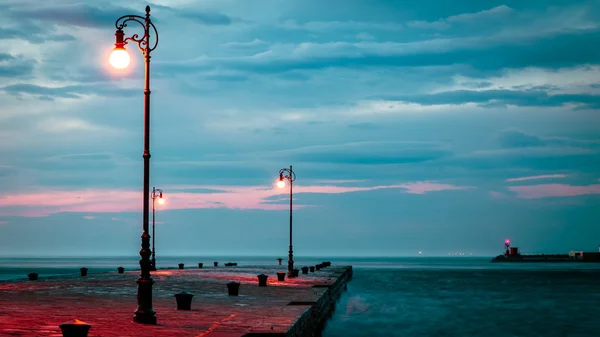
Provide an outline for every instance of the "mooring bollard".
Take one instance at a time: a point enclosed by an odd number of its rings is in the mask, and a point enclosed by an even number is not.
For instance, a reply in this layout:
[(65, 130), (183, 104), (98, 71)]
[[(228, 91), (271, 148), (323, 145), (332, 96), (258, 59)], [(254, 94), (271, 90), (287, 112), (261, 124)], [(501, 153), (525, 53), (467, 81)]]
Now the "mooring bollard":
[(305, 266), (301, 268), (302, 272), (302, 274), (308, 274), (308, 267)]
[(322, 268), (323, 268), (327, 267), (327, 263), (325, 262), (321, 262), (321, 264)]
[(240, 283), (233, 281), (230, 282), (226, 284), (228, 291), (228, 295), (231, 296), (238, 296), (239, 294)]
[(292, 272), (292, 277), (298, 277), (299, 275), (299, 270), (297, 269), (293, 269)]
[(277, 272), (277, 277), (279, 282), (285, 281), (285, 277), (286, 273), (284, 272)]
[(37, 280), (38, 278), (38, 273), (34, 273), (36, 272), (32, 273), (29, 273), (28, 275), (28, 279), (34, 281), (32, 280)]
[(179, 263), (179, 265), (178, 263), (179, 269), (184, 269), (184, 264), (183, 263)]
[(267, 283), (268, 275), (262, 274), (258, 275), (257, 274), (258, 280), (258, 282), (260, 287), (266, 287), (267, 285)]
[(310, 266), (309, 268), (310, 272), (315, 272), (315, 267), (314, 266)]
[(327, 267), (331, 266), (331, 262), (329, 261), (325, 262), (325, 263)]
[(118, 267), (118, 272), (119, 274), (123, 274), (124, 272), (124, 268), (122, 267)]
[(90, 329), (91, 325), (79, 320), (75, 319), (76, 320), (68, 322), (58, 325), (62, 332), (62, 337), (87, 337)]
[(318, 263), (315, 267), (318, 272), (321, 268), (321, 265), (319, 264)]
[(82, 277), (85, 276), (87, 276), (88, 268), (82, 267), (84, 268), (80, 268), (80, 273)]
[(174, 295), (176, 299), (177, 305), (177, 310), (191, 310), (191, 305), (192, 299), (194, 295), (186, 291), (183, 291), (179, 293)]
[(198, 263), (198, 268), (203, 268), (203, 263)]
[(218, 266), (218, 262), (214, 261), (216, 262), (213, 263), (215, 268), (216, 267)]
[(282, 258), (278, 258), (277, 261), (278, 261), (278, 265), (281, 265), (282, 263)]

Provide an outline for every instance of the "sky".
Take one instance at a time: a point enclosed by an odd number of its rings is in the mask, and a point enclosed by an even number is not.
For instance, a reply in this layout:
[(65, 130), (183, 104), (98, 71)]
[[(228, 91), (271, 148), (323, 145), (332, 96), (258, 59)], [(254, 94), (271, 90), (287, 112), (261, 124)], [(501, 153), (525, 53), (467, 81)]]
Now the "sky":
[[(143, 15), (147, 3), (160, 40), (151, 57), (151, 186), (164, 190), (165, 203), (156, 209), (156, 255), (262, 255), (286, 258), (289, 238), (289, 190), (275, 187), (279, 170), (292, 165), (298, 179), (294, 182), (293, 236), (295, 256), (397, 256), (466, 254), (493, 256), (502, 253), (507, 237), (524, 252), (598, 251), (600, 234), (600, 1), (447, 0), (155, 0), (153, 4), (135, 0), (49, 1), (2, 0), (0, 8), (0, 256), (105, 255), (137, 255), (142, 228), (144, 60), (133, 41), (126, 46), (132, 58), (130, 67), (118, 72), (107, 63), (114, 44), (115, 20), (124, 14)], [(133, 22), (124, 29), (126, 36), (143, 33), (141, 26)]]

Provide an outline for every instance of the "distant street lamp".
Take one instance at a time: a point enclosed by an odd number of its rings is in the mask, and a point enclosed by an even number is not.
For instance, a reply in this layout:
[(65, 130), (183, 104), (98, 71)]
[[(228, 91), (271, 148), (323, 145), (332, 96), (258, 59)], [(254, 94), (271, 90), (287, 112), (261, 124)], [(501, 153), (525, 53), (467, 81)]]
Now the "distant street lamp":
[[(143, 231), (141, 239), (140, 261), (141, 273), (140, 278), (136, 281), (138, 285), (138, 292), (137, 297), (138, 307), (133, 316), (134, 322), (145, 324), (156, 324), (156, 316), (152, 306), (152, 286), (154, 282), (150, 274), (151, 265), (150, 256), (150, 237), (148, 233), (149, 203), (149, 195), (150, 143), (150, 54), (158, 45), (158, 33), (150, 18), (150, 6), (145, 7), (146, 16), (132, 15), (126, 15), (119, 18), (115, 21), (116, 33), (116, 39), (115, 48), (109, 59), (110, 64), (117, 69), (124, 69), (130, 64), (130, 57), (124, 46), (130, 41), (137, 43), (139, 49), (145, 57), (144, 119), (144, 148), (143, 157), (144, 161), (143, 194)], [(123, 28), (127, 27), (127, 22), (136, 22), (144, 28), (144, 35), (140, 37), (135, 33), (130, 37), (124, 38)], [(150, 45), (151, 30), (155, 37), (154, 44)]]
[(290, 169), (284, 168), (279, 171), (279, 179), (277, 182), (277, 188), (284, 188), (286, 185), (284, 179), (288, 181), (290, 189), (290, 197), (289, 228), (289, 237), (290, 241), (289, 246), (288, 274), (289, 275), (293, 275), (293, 267), (294, 263), (293, 258), (292, 233), (292, 207), (293, 193), (292, 189), (293, 183), (296, 179), (296, 176), (290, 164)]
[(155, 246), (155, 202), (158, 198), (158, 203), (160, 204), (164, 204), (163, 193), (162, 189), (157, 189), (153, 187), (153, 190), (151, 195), (152, 201), (152, 250), (151, 269), (152, 271), (156, 271)]

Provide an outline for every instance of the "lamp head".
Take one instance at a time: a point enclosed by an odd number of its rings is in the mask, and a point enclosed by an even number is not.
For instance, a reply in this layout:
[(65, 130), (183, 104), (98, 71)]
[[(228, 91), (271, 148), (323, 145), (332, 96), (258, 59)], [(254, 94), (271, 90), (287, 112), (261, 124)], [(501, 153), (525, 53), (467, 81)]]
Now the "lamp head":
[(163, 200), (163, 195), (162, 190), (159, 194), (158, 201), (159, 204), (164, 204), (165, 202), (164, 198)]
[(277, 182), (277, 187), (280, 188), (284, 188), (286, 185), (284, 180), (283, 179), (283, 174), (280, 174), (279, 180)]
[(124, 40), (124, 32), (120, 29), (118, 29), (115, 34), (116, 38), (115, 48), (111, 54), (109, 59), (109, 63), (116, 69), (123, 69), (127, 67), (130, 63), (130, 56), (125, 47), (126, 43)]

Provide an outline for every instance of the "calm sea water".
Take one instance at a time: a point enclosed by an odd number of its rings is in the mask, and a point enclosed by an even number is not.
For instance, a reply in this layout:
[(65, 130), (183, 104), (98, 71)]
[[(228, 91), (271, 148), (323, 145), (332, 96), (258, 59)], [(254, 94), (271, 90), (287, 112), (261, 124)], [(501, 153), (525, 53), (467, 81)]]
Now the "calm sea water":
[[(309, 265), (328, 260), (338, 265), (345, 264), (354, 266), (354, 276), (323, 333), (324, 337), (384, 336), (513, 337), (519, 336), (536, 337), (586, 337), (600, 335), (600, 264), (581, 264), (573, 263), (491, 264), (489, 258), (299, 258), (296, 265)], [(130, 270), (139, 268), (137, 257), (112, 258), (0, 258), (0, 280), (23, 279), (32, 271), (39, 273), (41, 277), (68, 274), (78, 274), (80, 266), (89, 268), (88, 273), (113, 271), (120, 265)], [(178, 263), (195, 266), (199, 261), (209, 265), (213, 261), (226, 262), (237, 262), (241, 265), (263, 265), (276, 263), (276, 259), (259, 257), (163, 257), (157, 261), (158, 267), (176, 267)]]

